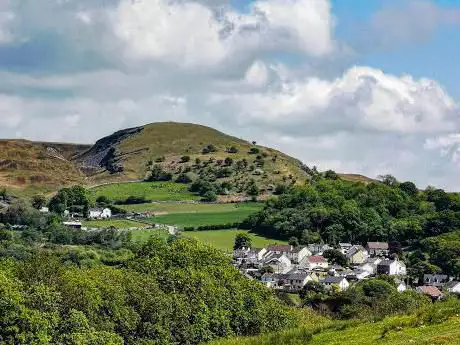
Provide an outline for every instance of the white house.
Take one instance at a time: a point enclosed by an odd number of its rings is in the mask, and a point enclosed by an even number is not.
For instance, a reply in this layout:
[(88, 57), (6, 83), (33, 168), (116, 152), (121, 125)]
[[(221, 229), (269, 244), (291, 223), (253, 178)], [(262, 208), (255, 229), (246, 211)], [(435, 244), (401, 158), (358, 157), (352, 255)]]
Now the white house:
[(262, 260), (267, 251), (265, 248), (244, 248), (246, 247), (234, 250), (233, 255), (234, 259), (239, 263), (241, 263), (244, 261), (250, 263), (255, 263)]
[(70, 228), (77, 229), (82, 229), (82, 223), (77, 221), (71, 221), (73, 222), (68, 221), (70, 222), (63, 222), (63, 225)]
[(270, 288), (274, 288), (277, 287), (279, 280), (279, 276), (278, 274), (270, 273), (266, 273), (261, 276), (261, 281), (266, 287)]
[(383, 260), (379, 258), (368, 258), (364, 263), (359, 266), (360, 269), (367, 271), (371, 274), (375, 274), (377, 270), (377, 265)]
[(330, 288), (335, 287), (340, 291), (344, 291), (344, 290), (348, 289), (349, 285), (350, 285), (346, 278), (344, 277), (343, 277), (328, 276), (319, 282), (326, 286)]
[(41, 207), (39, 210), (39, 212), (44, 213), (49, 213), (49, 208), (47, 207)]
[(396, 260), (382, 260), (377, 266), (377, 273), (379, 274), (394, 275), (405, 275), (406, 273), (406, 266), (402, 261)]
[(356, 280), (362, 280), (370, 276), (371, 274), (370, 272), (362, 269), (356, 269), (351, 272), (352, 273), (347, 274), (347, 278), (351, 280), (353, 279)]
[(321, 255), (327, 250), (334, 249), (334, 248), (326, 244), (325, 244), (313, 243), (315, 244), (310, 244), (307, 246), (309, 251), (313, 254), (311, 255)]
[(460, 294), (460, 282), (458, 281), (450, 281), (450, 282), (446, 284), (447, 291), (451, 293), (453, 293)]
[(308, 249), (307, 247), (303, 246), (294, 247), (290, 245), (270, 245), (267, 249), (267, 253), (282, 254), (286, 255), (293, 263), (298, 263), (303, 260), (304, 257), (312, 255), (312, 254)]
[(326, 259), (322, 256), (309, 256), (304, 258), (300, 264), (300, 267), (310, 270), (311, 270), (319, 268), (326, 269), (328, 268), (328, 263)]
[(267, 255), (262, 262), (263, 265), (271, 267), (275, 273), (285, 273), (289, 271), (291, 269), (292, 265), (291, 261), (289, 259), (286, 255), (282, 254), (273, 254), (273, 253)]
[(105, 208), (103, 209), (91, 209), (90, 208), (88, 217), (92, 219), (105, 219), (110, 218), (112, 217), (112, 213), (110, 209), (109, 208)]
[(396, 287), (398, 292), (403, 292), (407, 290), (407, 286), (405, 282), (403, 281), (405, 280), (401, 280), (397, 279), (394, 281), (396, 281), (397, 287)]

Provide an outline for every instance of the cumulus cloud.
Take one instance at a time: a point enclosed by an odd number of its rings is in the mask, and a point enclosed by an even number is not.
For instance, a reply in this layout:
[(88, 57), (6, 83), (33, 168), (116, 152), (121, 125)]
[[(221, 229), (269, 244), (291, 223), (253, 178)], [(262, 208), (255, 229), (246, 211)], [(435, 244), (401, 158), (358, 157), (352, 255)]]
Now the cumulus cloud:
[(333, 49), (332, 33), (333, 25), (329, 2), (325, 0), (293, 0), (285, 1), (275, 0), (257, 1), (252, 4), (248, 15), (229, 10), (217, 13), (205, 5), (195, 2), (178, 2), (162, 0), (141, 0), (134, 2), (130, 0), (122, 0), (117, 8), (110, 16), (116, 36), (126, 43), (128, 57), (136, 59), (152, 59), (187, 67), (213, 66), (226, 61), (240, 54), (246, 55), (255, 50), (265, 50), (285, 48), (298, 49), (312, 56), (320, 56), (330, 53)]
[(9, 11), (2, 11), (0, 8), (0, 44), (10, 43), (14, 39), (13, 34), (11, 30), (11, 26), (14, 19), (14, 13), (13, 13)]

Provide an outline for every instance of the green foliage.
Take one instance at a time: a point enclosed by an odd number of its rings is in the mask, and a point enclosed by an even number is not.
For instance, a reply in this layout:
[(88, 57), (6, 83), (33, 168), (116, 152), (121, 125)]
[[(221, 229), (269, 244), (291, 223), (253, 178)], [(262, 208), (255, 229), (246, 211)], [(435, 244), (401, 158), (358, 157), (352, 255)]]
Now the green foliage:
[(217, 200), (217, 195), (214, 191), (210, 190), (205, 193), (204, 193), (202, 197), (202, 201), (209, 202), (213, 202)]
[(181, 163), (186, 163), (190, 161), (191, 160), (190, 156), (182, 156), (180, 160)]
[(79, 208), (83, 213), (87, 213), (90, 204), (87, 192), (85, 188), (81, 186), (74, 186), (70, 188), (64, 188), (58, 191), (58, 193), (50, 199), (49, 206), (50, 211), (59, 214), (63, 214), (65, 210), (72, 208)]
[(152, 238), (147, 244), (137, 249), (135, 255), (125, 263), (124, 267), (90, 266), (83, 263), (83, 252), (60, 256), (55, 254), (36, 253), (28, 260), (23, 262), (1, 261), (0, 269), (0, 343), (7, 344), (119, 345), (124, 344), (197, 344), (225, 336), (253, 335), (294, 325), (298, 319), (294, 312), (281, 304), (271, 292), (258, 283), (247, 279), (231, 266), (227, 257), (220, 252), (193, 240), (179, 239), (168, 242), (158, 238)]
[(34, 196), (33, 196), (31, 201), (32, 207), (33, 207), (38, 210), (47, 205), (47, 200), (45, 196), (41, 195), (36, 195)]
[(186, 173), (182, 173), (176, 178), (175, 182), (177, 183), (188, 184), (192, 182), (192, 178), (187, 174)]
[(348, 265), (348, 261), (345, 255), (340, 251), (336, 249), (329, 249), (331, 250), (327, 250), (323, 253), (323, 257), (327, 259), (329, 263), (338, 265), (343, 267), (347, 267)]
[(150, 174), (150, 175), (147, 180), (150, 182), (162, 182), (171, 181), (172, 179), (172, 174), (164, 170), (161, 165), (157, 164), (152, 167)]
[(234, 245), (233, 249), (240, 249), (244, 247), (247, 248), (251, 248), (252, 244), (252, 241), (250, 236), (246, 233), (243, 232), (238, 234), (235, 237)]

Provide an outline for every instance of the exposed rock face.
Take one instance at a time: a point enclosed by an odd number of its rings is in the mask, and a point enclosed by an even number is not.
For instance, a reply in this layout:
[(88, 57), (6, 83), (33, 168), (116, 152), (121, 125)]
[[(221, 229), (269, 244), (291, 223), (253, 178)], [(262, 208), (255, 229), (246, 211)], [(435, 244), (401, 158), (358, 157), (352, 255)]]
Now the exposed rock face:
[(112, 174), (122, 172), (124, 169), (120, 157), (120, 152), (118, 148), (119, 144), (125, 139), (141, 132), (145, 128), (141, 126), (118, 131), (113, 134), (98, 140), (90, 149), (79, 156), (75, 159), (80, 164), (80, 169), (87, 174), (91, 174), (96, 170), (105, 169)]

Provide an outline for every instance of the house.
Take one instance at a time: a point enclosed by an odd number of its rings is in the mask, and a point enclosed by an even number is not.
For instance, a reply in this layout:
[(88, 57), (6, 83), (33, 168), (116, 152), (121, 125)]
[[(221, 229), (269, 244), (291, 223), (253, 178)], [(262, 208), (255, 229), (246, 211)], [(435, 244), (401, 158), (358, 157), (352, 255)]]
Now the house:
[(424, 274), (424, 278), (423, 279), (424, 285), (429, 286), (443, 287), (448, 281), (449, 279), (447, 275), (437, 274)]
[(88, 218), (95, 219), (104, 219), (111, 218), (112, 216), (112, 214), (111, 209), (107, 208), (103, 208), (105, 209), (90, 209), (89, 211)]
[(346, 275), (346, 278), (350, 280), (362, 280), (370, 276), (371, 274), (370, 272), (357, 268), (359, 269), (356, 269)]
[(328, 263), (326, 259), (322, 256), (309, 256), (304, 258), (302, 262), (301, 261), (300, 266), (309, 270), (317, 269), (318, 268), (327, 269), (328, 267)]
[(268, 266), (272, 268), (275, 273), (285, 273), (289, 271), (292, 267), (292, 264), (290, 260), (286, 255), (282, 254), (277, 254), (271, 253), (267, 255), (266, 255), (262, 261), (261, 262), (263, 266)]
[(388, 260), (388, 259), (380, 262), (377, 266), (377, 273), (379, 274), (392, 275), (405, 275), (406, 273), (406, 266), (402, 261), (396, 260)]
[(39, 210), (39, 212), (44, 213), (49, 213), (49, 208), (47, 207), (41, 207)]
[(336, 287), (339, 291), (343, 291), (347, 289), (348, 288), (350, 284), (349, 283), (345, 277), (340, 277), (328, 276), (319, 282), (329, 288)]
[(306, 246), (301, 246), (295, 247), (288, 245), (270, 245), (267, 249), (267, 253), (283, 254), (287, 256), (293, 263), (298, 263), (303, 260), (304, 257), (312, 255), (312, 254), (308, 249)]
[(377, 265), (383, 260), (379, 258), (368, 258), (365, 262), (358, 267), (359, 268), (367, 271), (371, 274), (375, 274), (377, 271)]
[(388, 256), (389, 254), (389, 246), (387, 242), (368, 242), (366, 245), (366, 249), (371, 257), (380, 256)]
[(75, 221), (73, 222), (63, 222), (63, 226), (64, 225), (67, 227), (75, 229), (82, 229), (82, 223), (80, 222)]
[(360, 264), (364, 263), (367, 259), (369, 255), (367, 251), (363, 246), (359, 245), (354, 245), (349, 248), (345, 254), (350, 264)]
[(322, 244), (314, 243), (315, 244), (310, 244), (307, 246), (308, 250), (313, 254), (311, 255), (321, 255), (327, 250), (334, 249), (334, 248), (326, 244)]
[(346, 255), (351, 247), (354, 246), (350, 243), (339, 243), (339, 249), (342, 253)]
[(266, 273), (261, 276), (261, 281), (266, 287), (270, 288), (274, 288), (278, 286), (279, 278), (279, 274), (271, 273)]
[(301, 272), (295, 272), (297, 273), (292, 273), (284, 274), (282, 278), (284, 287), (289, 290), (298, 291), (302, 289), (306, 284), (307, 282), (312, 281), (313, 281), (313, 279), (309, 274)]
[(449, 281), (445, 286), (448, 292), (458, 294), (460, 294), (460, 282), (458, 281)]
[(299, 246), (294, 248), (289, 252), (287, 254), (288, 258), (294, 263), (298, 264), (299, 263), (306, 257), (309, 256), (313, 255), (312, 254), (308, 249), (306, 246)]
[(238, 249), (234, 250), (233, 254), (233, 258), (240, 264), (244, 262), (251, 263), (256, 263), (262, 260), (267, 251), (265, 248), (246, 248), (245, 247)]
[(402, 280), (400, 280), (396, 279), (395, 281), (397, 285), (396, 287), (398, 292), (403, 292), (407, 290), (407, 286), (405, 282)]
[(433, 286), (420, 286), (416, 288), (416, 291), (421, 294), (427, 295), (427, 296), (431, 297), (432, 300), (437, 300), (443, 297), (443, 294), (437, 287)]

